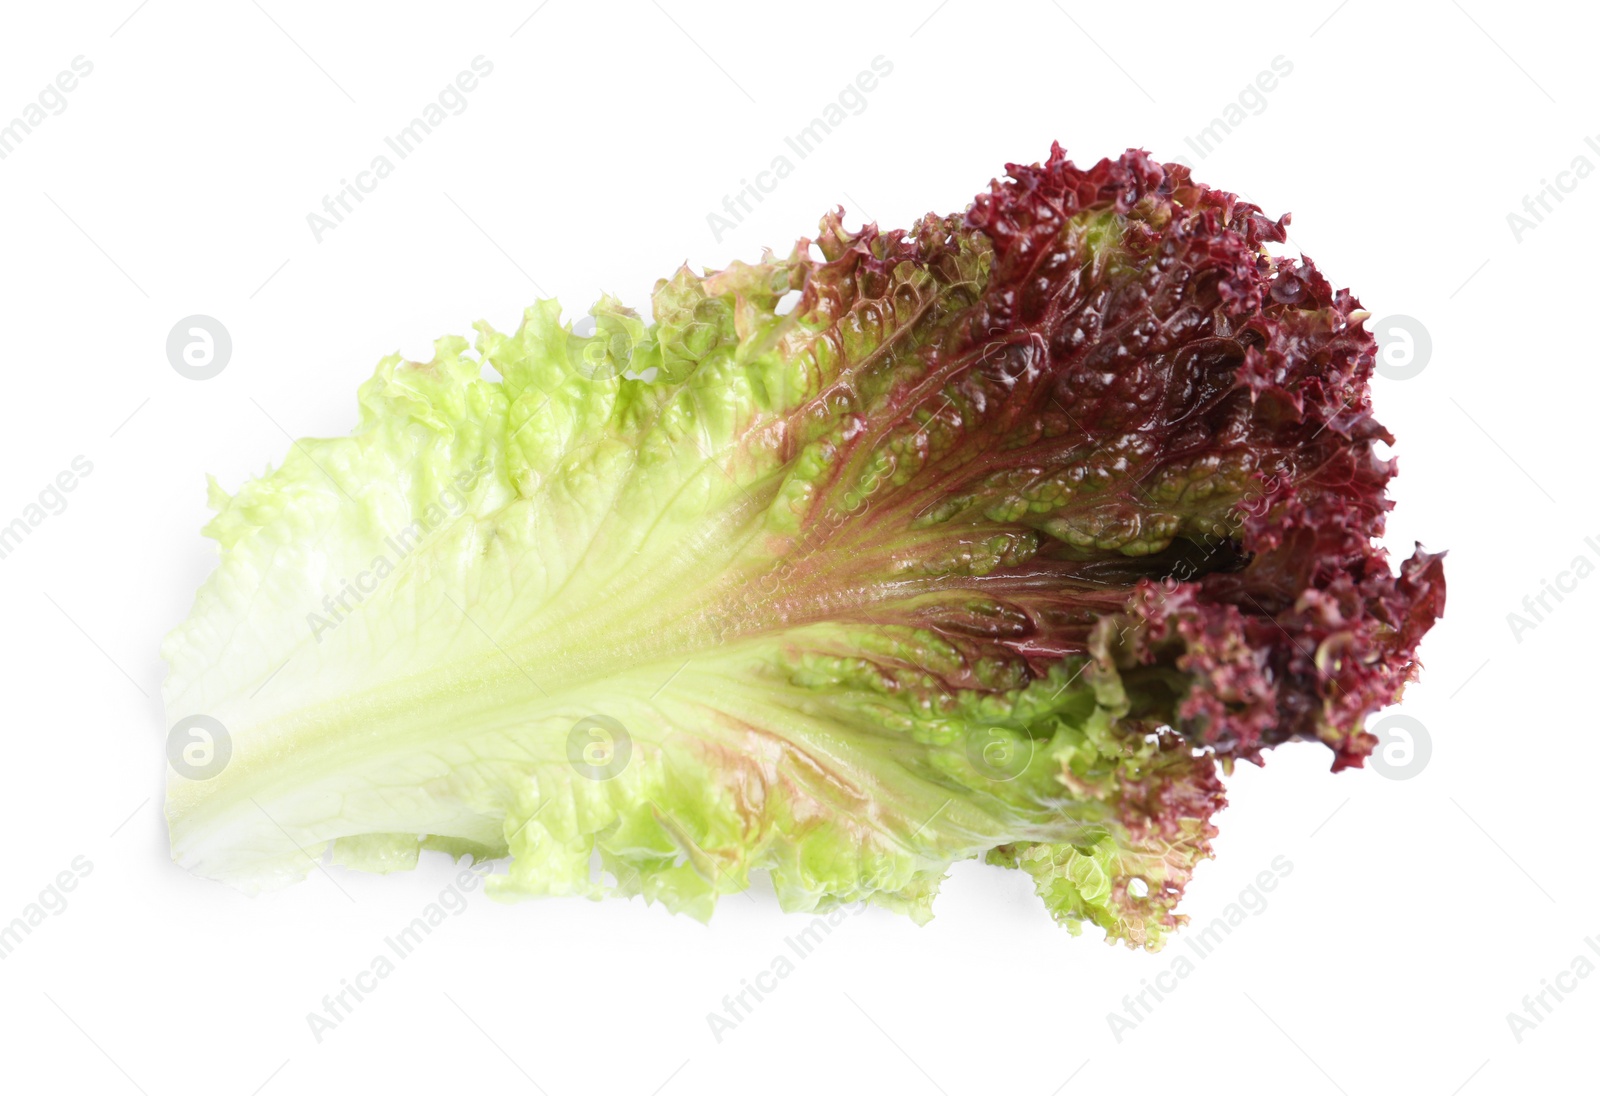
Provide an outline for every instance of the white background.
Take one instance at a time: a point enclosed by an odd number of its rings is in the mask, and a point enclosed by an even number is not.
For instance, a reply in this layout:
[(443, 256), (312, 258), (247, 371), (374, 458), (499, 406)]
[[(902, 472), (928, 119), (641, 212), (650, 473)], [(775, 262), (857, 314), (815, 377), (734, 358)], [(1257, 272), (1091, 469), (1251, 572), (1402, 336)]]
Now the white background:
[[(14, 1091), (310, 1093), (349, 1091), (1073, 1093), (1178, 1089), (1195, 1094), (1545, 1092), (1590, 1076), (1600, 977), (1590, 978), (1518, 1043), (1505, 1019), (1600, 934), (1592, 856), (1596, 575), (1532, 629), (1514, 636), (1506, 617), (1582, 553), (1596, 561), (1594, 286), (1600, 178), (1587, 178), (1519, 242), (1506, 218), (1599, 135), (1594, 18), (1567, 4), (1452, 2), (1113, 6), (1082, 3), (746, 4), (521, 2), (442, 6), (129, 0), (103, 5), (9, 5), (0, 22), (0, 123), (83, 54), (94, 70), (0, 165), (1, 525), (81, 454), (94, 470), (0, 567), (7, 656), (0, 922), (12, 918), (79, 854), (94, 870), (0, 968), (0, 1084)], [(1432, 357), (1412, 380), (1375, 380), (1377, 414), (1400, 439), (1391, 546), (1448, 548), (1449, 607), (1402, 708), (1428, 728), (1432, 759), (1412, 780), (1329, 771), (1324, 748), (1299, 744), (1233, 776), (1215, 861), (1202, 865), (1183, 908), (1208, 922), (1279, 854), (1294, 865), (1269, 902), (1119, 1043), (1105, 1018), (1180, 953), (1136, 954), (1053, 926), (1020, 874), (968, 864), (953, 871), (927, 928), (876, 910), (850, 919), (720, 1044), (704, 1017), (771, 960), (800, 926), (767, 896), (726, 899), (710, 928), (641, 903), (550, 900), (503, 907), (477, 896), (319, 1045), (305, 1019), (438, 892), (453, 871), (441, 857), (387, 879), (337, 872), (255, 901), (170, 866), (160, 805), (164, 766), (158, 646), (213, 563), (202, 474), (233, 488), (287, 451), (286, 436), (342, 434), (355, 423), (354, 390), (385, 352), (427, 358), (431, 339), (484, 318), (507, 330), (542, 289), (579, 317), (602, 288), (641, 308), (657, 276), (787, 249), (832, 204), (890, 227), (961, 208), (1010, 160), (1039, 160), (1058, 138), (1081, 163), (1140, 145), (1293, 220), (1292, 240), (1379, 317), (1411, 315), (1431, 332)], [(494, 74), (340, 226), (316, 242), (305, 218), (480, 53)], [(894, 72), (745, 222), (716, 240), (706, 218), (880, 53)], [(233, 334), (233, 359), (213, 381), (180, 378), (163, 351), (169, 328), (193, 312), (217, 316)], [(1294, 71), (1207, 157), (1186, 145), (1279, 54)]]

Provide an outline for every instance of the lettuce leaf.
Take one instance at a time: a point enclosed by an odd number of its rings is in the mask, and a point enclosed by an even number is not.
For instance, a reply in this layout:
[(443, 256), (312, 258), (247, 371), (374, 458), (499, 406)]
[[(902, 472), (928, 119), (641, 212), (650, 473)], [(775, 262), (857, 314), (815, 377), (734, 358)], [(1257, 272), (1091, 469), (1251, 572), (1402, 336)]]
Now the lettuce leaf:
[(846, 230), (837, 211), (787, 256), (657, 283), (651, 323), (609, 297), (596, 304), (592, 334), (563, 325), (556, 301), (535, 303), (516, 332), (440, 339), (426, 364), (386, 357), (360, 391), (361, 422), (349, 438), (297, 440), (281, 466), (230, 495), (210, 484), (221, 562), (164, 646), (168, 719), (205, 714), (225, 726), (232, 753), (220, 772), (172, 772), (167, 799), (174, 859), (194, 872), (253, 890), (302, 879), (321, 856), (367, 871), (414, 867), (421, 848), (511, 861), (500, 894), (638, 895), (700, 918), (763, 869), (790, 911), (868, 900), (925, 921), (948, 865), (972, 857), (1029, 872), (1050, 914), (1133, 945), (1158, 946), (1225, 802), (1219, 770), (1291, 738), (1324, 741), (1338, 768), (1360, 764), (1375, 743), (1362, 725), (1416, 674), (1415, 646), (1443, 609), (1442, 559), (1419, 550), (1394, 573), (1379, 546), (1393, 462), (1377, 458), (1368, 387), (1376, 348), (1354, 296), (1334, 289), (1309, 261), (1269, 255), (1287, 223), (1137, 151), (1080, 170), (1056, 146), (1045, 165), (1014, 166), (962, 215), (924, 218), (909, 231)]

